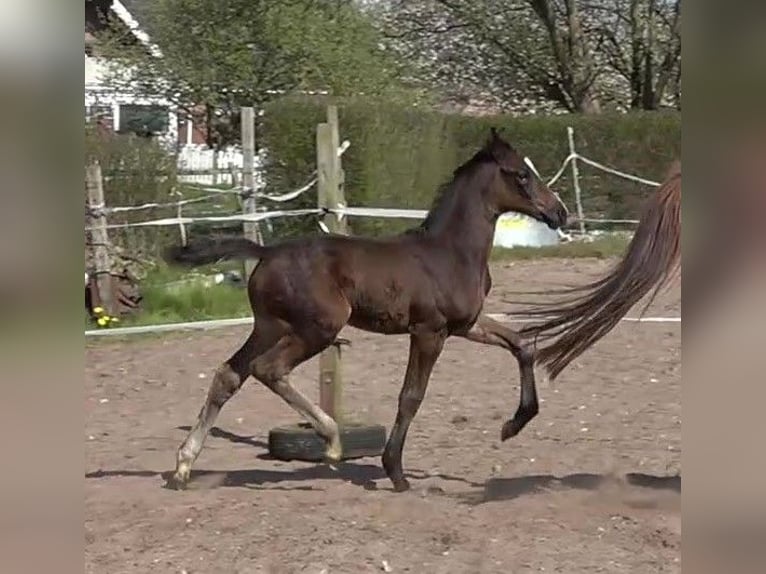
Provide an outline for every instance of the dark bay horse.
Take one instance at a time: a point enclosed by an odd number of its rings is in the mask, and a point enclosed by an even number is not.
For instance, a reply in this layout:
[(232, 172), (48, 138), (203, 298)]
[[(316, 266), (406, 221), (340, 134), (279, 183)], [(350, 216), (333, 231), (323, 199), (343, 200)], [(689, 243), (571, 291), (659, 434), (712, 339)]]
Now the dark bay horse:
[(551, 380), (555, 379), (571, 362), (609, 333), (640, 300), (651, 293), (643, 310), (647, 309), (663, 286), (667, 285), (676, 274), (681, 262), (681, 164), (676, 160), (662, 183), (646, 202), (637, 229), (622, 258), (604, 277), (585, 285), (554, 292), (569, 296), (553, 302), (538, 304), (519, 313), (519, 315), (545, 317), (541, 322), (525, 326), (520, 332), (524, 338), (531, 338), (543, 345), (535, 349), (536, 363), (545, 367)]
[(183, 487), (221, 408), (251, 374), (295, 409), (327, 441), (326, 460), (338, 461), (343, 453), (337, 423), (289, 383), (288, 376), (297, 365), (313, 357), (331, 345), (345, 324), (379, 334), (410, 334), (409, 357), (395, 421), (382, 456), (382, 464), (396, 491), (410, 488), (402, 469), (402, 452), (408, 428), (423, 399), (430, 375), (448, 337), (455, 336), (508, 349), (518, 361), (521, 379), (520, 403), (514, 416), (503, 425), (501, 435), (503, 441), (517, 434), (538, 412), (532, 355), (516, 332), (482, 315), (483, 304), (491, 286), (488, 262), (498, 216), (509, 211), (524, 213), (556, 229), (566, 223), (567, 211), (560, 199), (532, 172), (528, 161), (492, 129), (488, 142), (442, 186), (423, 224), (402, 234), (385, 238), (369, 238), (326, 235), (300, 238), (266, 246), (233, 236), (171, 249), (165, 256), (170, 263), (201, 264), (225, 258), (251, 258), (260, 260), (248, 281), (248, 294), (254, 317), (254, 329), (240, 349), (218, 368), (197, 421), (178, 451), (176, 471), (170, 485)]

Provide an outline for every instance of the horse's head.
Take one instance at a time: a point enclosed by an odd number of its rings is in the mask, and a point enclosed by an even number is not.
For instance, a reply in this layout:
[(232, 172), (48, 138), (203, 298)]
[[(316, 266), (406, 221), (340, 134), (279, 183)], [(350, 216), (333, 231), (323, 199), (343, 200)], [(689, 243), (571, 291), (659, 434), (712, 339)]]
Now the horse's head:
[(491, 133), (484, 150), (492, 159), (496, 167), (496, 171), (489, 189), (490, 200), (499, 213), (514, 212), (522, 213), (545, 223), (554, 230), (566, 225), (568, 210), (560, 199), (539, 177), (529, 159), (521, 155), (508, 143), (502, 139), (495, 128), (491, 128)]

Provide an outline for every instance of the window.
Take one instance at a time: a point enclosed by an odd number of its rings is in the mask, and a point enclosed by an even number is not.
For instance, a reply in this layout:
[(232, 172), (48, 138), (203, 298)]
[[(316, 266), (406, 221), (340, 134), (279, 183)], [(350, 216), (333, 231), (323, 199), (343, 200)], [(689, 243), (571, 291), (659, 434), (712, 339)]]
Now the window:
[(167, 107), (158, 105), (146, 105), (124, 104), (120, 106), (119, 125), (118, 132), (131, 132), (140, 135), (148, 135), (168, 132), (169, 116)]

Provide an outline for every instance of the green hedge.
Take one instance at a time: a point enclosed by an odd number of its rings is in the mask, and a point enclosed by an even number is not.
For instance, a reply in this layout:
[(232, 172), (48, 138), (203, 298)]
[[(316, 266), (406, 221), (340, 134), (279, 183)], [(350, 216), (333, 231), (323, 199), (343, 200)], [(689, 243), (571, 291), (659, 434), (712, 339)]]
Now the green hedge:
[[(437, 187), (485, 141), (490, 126), (497, 126), (513, 145), (532, 160), (546, 178), (552, 176), (568, 154), (567, 125), (574, 127), (577, 151), (590, 158), (621, 170), (655, 180), (661, 180), (671, 160), (680, 156), (681, 122), (679, 113), (652, 112), (623, 115), (520, 117), (506, 115), (480, 118), (446, 114), (367, 99), (338, 100), (341, 140), (350, 139), (351, 146), (344, 155), (343, 165), (346, 176), (346, 195), (349, 205), (403, 208), (427, 208)], [(326, 102), (315, 98), (287, 98), (268, 105), (264, 118), (263, 141), (272, 158), (266, 168), (267, 189), (277, 194), (305, 184), (315, 166), (315, 125), (324, 120)], [(615, 218), (634, 217), (651, 188), (599, 172), (588, 166), (580, 165), (585, 216)], [(374, 235), (400, 230), (416, 222), (354, 218), (351, 223), (353, 233)], [(317, 231), (317, 225), (311, 221), (279, 220), (274, 222), (275, 236)], [(570, 207), (574, 206), (571, 176), (567, 174), (555, 187)], [(315, 206), (316, 194), (305, 194), (295, 207)]]

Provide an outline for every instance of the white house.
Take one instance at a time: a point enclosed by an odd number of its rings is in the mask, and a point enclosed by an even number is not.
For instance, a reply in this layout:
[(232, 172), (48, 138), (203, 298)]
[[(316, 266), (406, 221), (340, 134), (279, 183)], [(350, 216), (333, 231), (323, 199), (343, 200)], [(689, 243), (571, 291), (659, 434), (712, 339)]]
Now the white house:
[(188, 145), (198, 147), (205, 143), (205, 131), (184, 114), (179, 114), (170, 103), (161, 99), (151, 100), (130, 92), (118, 93), (108, 87), (103, 80), (108, 61), (98, 55), (96, 36), (109, 22), (119, 22), (128, 29), (136, 40), (157, 57), (162, 57), (161, 51), (152, 42), (131, 11), (140, 4), (139, 0), (85, 0), (84, 98), (86, 122), (97, 122), (106, 129), (116, 132), (137, 132), (150, 133), (173, 150)]

